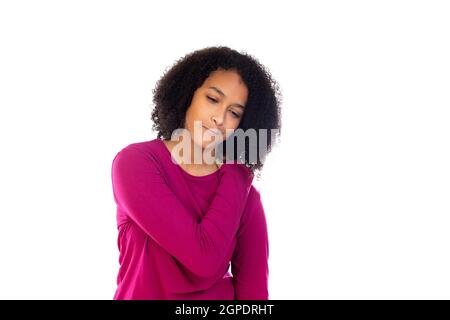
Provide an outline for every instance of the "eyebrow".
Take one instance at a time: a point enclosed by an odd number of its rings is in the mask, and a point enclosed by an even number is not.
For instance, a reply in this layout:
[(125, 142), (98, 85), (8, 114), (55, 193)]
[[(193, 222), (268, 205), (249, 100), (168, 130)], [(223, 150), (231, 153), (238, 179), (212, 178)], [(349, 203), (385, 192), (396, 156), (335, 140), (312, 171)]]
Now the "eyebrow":
[[(212, 86), (208, 88), (211, 89), (212, 89), (219, 93), (221, 96), (225, 96), (225, 94), (219, 89), (216, 87)], [(235, 104), (235, 105), (243, 109), (244, 109), (246, 108), (242, 105), (238, 103)]]

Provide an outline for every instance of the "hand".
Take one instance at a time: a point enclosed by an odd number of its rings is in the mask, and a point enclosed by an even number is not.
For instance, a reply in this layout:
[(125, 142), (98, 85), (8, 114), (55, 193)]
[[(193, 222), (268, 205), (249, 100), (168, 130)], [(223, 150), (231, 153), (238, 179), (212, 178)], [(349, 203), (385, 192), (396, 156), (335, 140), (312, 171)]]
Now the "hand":
[(217, 158), (215, 163), (218, 168), (219, 170), (220, 168), (223, 164), (224, 163), (220, 162), (220, 159), (219, 161)]
[(251, 169), (240, 163), (222, 163), (216, 162), (216, 166), (220, 166), (227, 165), (221, 170), (223, 175), (224, 172), (230, 172), (234, 174), (236, 174), (242, 178), (246, 181), (248, 187), (250, 187), (254, 178), (254, 174)]

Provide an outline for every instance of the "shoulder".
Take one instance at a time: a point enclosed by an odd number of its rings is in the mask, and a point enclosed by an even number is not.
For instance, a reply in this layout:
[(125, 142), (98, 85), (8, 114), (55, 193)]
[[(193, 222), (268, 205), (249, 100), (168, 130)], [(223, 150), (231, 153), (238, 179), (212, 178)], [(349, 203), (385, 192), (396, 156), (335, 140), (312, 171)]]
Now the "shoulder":
[(112, 167), (114, 168), (120, 165), (122, 167), (139, 167), (151, 165), (155, 165), (159, 166), (162, 151), (161, 149), (162, 145), (162, 141), (158, 139), (153, 139), (153, 140), (131, 143), (121, 148), (115, 155), (112, 161)]
[(261, 195), (259, 191), (260, 190), (257, 190), (255, 186), (252, 184), (250, 188), (247, 202), (254, 205), (260, 202), (261, 200)]
[(129, 156), (130, 157), (134, 155), (140, 154), (141, 156), (145, 156), (155, 158), (159, 158), (161, 151), (162, 140), (156, 138), (152, 140), (139, 142), (131, 143), (121, 148), (115, 155), (114, 160), (119, 157), (125, 157)]
[(152, 140), (139, 142), (131, 143), (120, 149), (118, 153), (125, 151), (132, 150), (137, 150), (145, 154), (159, 154), (161, 151), (161, 147), (163, 143), (161, 139), (156, 138)]

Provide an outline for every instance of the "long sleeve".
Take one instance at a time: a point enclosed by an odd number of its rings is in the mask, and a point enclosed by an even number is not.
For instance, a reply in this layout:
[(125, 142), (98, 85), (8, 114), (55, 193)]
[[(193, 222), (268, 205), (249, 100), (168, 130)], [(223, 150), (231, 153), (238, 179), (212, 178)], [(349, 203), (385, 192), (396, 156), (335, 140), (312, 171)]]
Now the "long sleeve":
[(259, 193), (255, 191), (252, 196), (249, 196), (248, 202), (253, 204), (243, 216), (242, 222), (237, 234), (237, 244), (231, 262), (231, 269), (233, 276), (236, 300), (269, 300), (268, 287), (268, 275), (269, 271), (268, 267), (269, 247), (267, 225), (263, 207)]
[(220, 182), (214, 198), (209, 208), (201, 221), (197, 220), (182, 204), (168, 186), (157, 164), (158, 159), (152, 154), (148, 154), (132, 147), (127, 147), (120, 151), (113, 160), (112, 169), (112, 180), (114, 197), (116, 202), (139, 227), (164, 249), (194, 273), (201, 276), (211, 276), (215, 274), (224, 258), (228, 248), (239, 227), (240, 220), (251, 186), (253, 175), (248, 175), (248, 169), (240, 164), (224, 164), (220, 169)]

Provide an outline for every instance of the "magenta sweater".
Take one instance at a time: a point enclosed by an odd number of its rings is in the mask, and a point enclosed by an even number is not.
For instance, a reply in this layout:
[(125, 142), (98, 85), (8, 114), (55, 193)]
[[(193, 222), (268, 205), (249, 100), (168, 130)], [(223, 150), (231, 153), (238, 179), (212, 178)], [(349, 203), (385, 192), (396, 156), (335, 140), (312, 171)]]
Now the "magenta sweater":
[(171, 154), (162, 140), (158, 139), (130, 144), (118, 152), (112, 163), (112, 182), (114, 199), (117, 205), (118, 242), (120, 267), (117, 278), (117, 289), (113, 299), (121, 299), (196, 300), (268, 299), (268, 259), (269, 249), (266, 219), (259, 193), (252, 184), (253, 177), (248, 175), (249, 170), (240, 164), (224, 164), (216, 172), (203, 176), (193, 176), (172, 161)]

